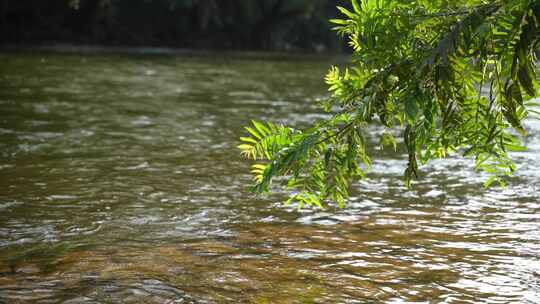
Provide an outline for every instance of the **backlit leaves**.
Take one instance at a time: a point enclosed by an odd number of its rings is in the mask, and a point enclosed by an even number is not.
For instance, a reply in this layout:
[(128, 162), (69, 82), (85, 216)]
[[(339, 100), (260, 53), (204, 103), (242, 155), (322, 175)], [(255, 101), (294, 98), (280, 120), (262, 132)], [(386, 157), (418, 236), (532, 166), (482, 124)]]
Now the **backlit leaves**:
[(344, 15), (343, 19), (330, 20), (339, 34), (347, 37), (353, 50), (353, 66), (342, 71), (335, 67), (331, 68), (325, 80), (332, 95), (324, 105), (324, 109), (335, 115), (307, 130), (297, 131), (268, 124), (254, 123), (253, 127), (246, 128), (251, 137), (243, 138), (242, 153), (251, 159), (263, 160), (265, 165), (253, 168), (257, 179), (253, 190), (260, 193), (268, 191), (272, 179), (279, 176), (282, 184), (293, 192), (291, 199), (300, 205), (323, 206), (324, 202), (334, 201), (342, 206), (348, 197), (351, 182), (363, 177), (370, 164), (363, 135), (366, 123), (379, 122), (388, 130), (381, 136), (380, 145), (396, 147), (395, 130), (400, 128), (409, 163), (405, 169), (405, 182), (409, 185), (419, 174), (419, 166), (433, 158), (443, 158), (455, 152), (474, 158), (477, 169), (491, 174), (485, 185), (500, 183), (517, 169), (507, 152), (524, 150), (519, 134), (526, 135), (522, 121), (532, 114), (538, 114), (530, 100), (538, 95), (535, 52), (540, 46), (540, 0), (483, 1), (479, 0), (444, 1), (428, 1), (352, 0), (352, 9), (338, 8)]

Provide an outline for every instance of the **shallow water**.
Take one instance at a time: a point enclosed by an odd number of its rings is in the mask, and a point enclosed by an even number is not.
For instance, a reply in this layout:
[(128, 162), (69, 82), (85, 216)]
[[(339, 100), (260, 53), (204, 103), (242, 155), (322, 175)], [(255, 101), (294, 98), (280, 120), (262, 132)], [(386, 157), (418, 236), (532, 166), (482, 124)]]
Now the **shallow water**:
[[(316, 103), (327, 95), (322, 77), (334, 59), (209, 55), (203, 56), (71, 55), (35, 54), (0, 54), (0, 303), (501, 303), (540, 303), (540, 130), (540, 122), (528, 121), (530, 151), (514, 154), (520, 169), (508, 188), (484, 190), (481, 185), (485, 177), (472, 170), (470, 161), (458, 159), (440, 160), (422, 168), (423, 177), (412, 190), (406, 190), (401, 179), (406, 157), (401, 153), (378, 153), (370, 178), (355, 185), (354, 196), (346, 209), (302, 210), (282, 206), (283, 192), (260, 199), (247, 192), (249, 164), (241, 159), (235, 146), (249, 119), (271, 120), (301, 126), (321, 116)], [(374, 127), (369, 133), (374, 135), (381, 131)]]

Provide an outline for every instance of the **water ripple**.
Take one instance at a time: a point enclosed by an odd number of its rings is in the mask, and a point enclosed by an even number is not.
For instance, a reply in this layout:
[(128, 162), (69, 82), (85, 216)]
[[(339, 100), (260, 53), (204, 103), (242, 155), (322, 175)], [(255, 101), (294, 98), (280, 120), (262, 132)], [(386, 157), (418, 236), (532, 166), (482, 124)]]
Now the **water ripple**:
[[(281, 205), (287, 194), (278, 191), (267, 198), (256, 197), (245, 189), (250, 180), (248, 164), (241, 160), (235, 147), (243, 127), (252, 117), (301, 126), (325, 116), (316, 105), (328, 94), (321, 80), (329, 64), (328, 60), (312, 61), (206, 58), (134, 56), (30, 55), (0, 54), (0, 62), (8, 73), (2, 77), (0, 136), (0, 281), (0, 302), (12, 303), (426, 303), (537, 303), (540, 298), (540, 228), (539, 177), (540, 122), (526, 121), (530, 135), (526, 140), (530, 151), (513, 154), (520, 168), (507, 189), (483, 189), (484, 174), (475, 172), (471, 160), (454, 157), (433, 162), (421, 168), (422, 177), (410, 191), (401, 179), (406, 163), (406, 154), (374, 149), (373, 172), (351, 189), (352, 197), (345, 209), (301, 210)], [(384, 129), (370, 126), (367, 136), (374, 142)]]

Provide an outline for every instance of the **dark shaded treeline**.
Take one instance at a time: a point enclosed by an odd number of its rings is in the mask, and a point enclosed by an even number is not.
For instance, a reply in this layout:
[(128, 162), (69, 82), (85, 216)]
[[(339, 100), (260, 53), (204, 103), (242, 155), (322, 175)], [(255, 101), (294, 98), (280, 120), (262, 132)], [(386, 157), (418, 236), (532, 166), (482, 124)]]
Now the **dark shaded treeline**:
[(36, 44), (59, 43), (112, 45), (131, 45), (168, 46), (195, 49), (222, 49), (237, 50), (241, 49), (262, 50), (340, 50), (344, 45), (331, 29), (328, 19), (339, 15), (336, 5), (346, 5), (350, 1), (342, 0), (45, 0), (0, 0), (0, 44)]

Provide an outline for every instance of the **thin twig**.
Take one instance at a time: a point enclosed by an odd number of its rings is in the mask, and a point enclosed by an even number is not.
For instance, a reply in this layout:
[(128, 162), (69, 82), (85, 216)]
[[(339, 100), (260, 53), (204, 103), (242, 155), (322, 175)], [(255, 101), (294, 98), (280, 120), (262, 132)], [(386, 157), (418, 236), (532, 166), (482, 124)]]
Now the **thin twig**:
[(331, 135), (330, 135), (323, 139), (317, 142), (315, 145), (317, 145), (321, 143), (325, 142), (330, 139), (336, 137), (337, 137), (347, 130), (349, 128), (354, 125), (354, 121), (351, 122), (347, 124), (343, 127), (337, 132)]

